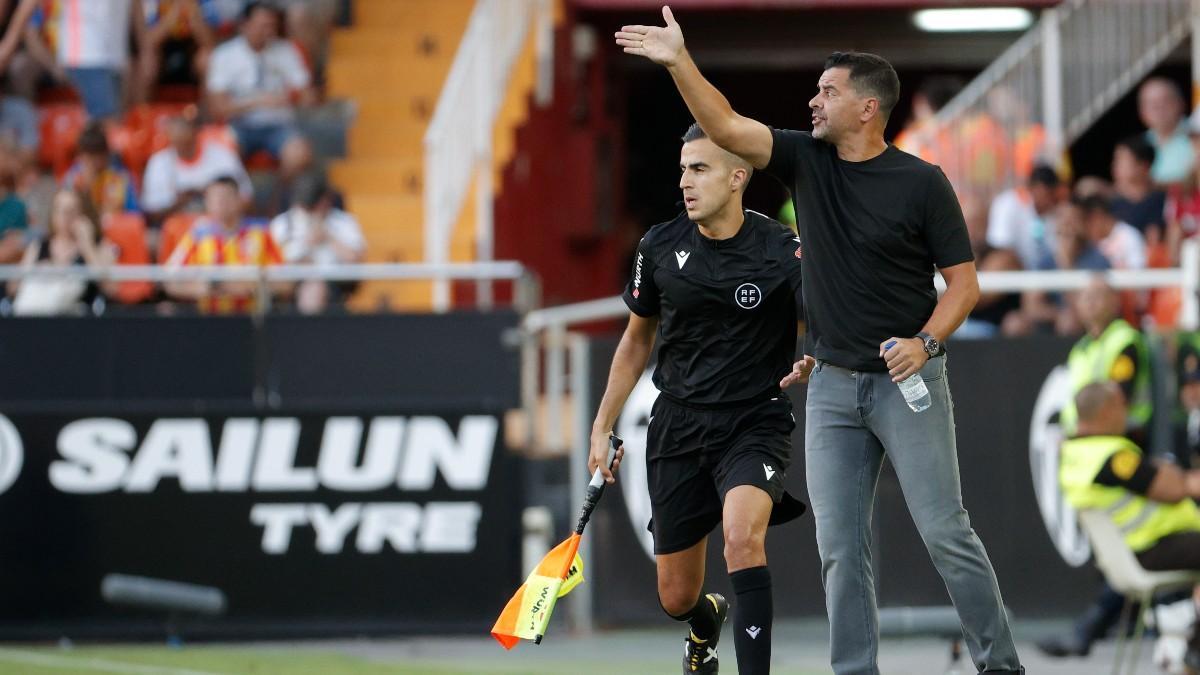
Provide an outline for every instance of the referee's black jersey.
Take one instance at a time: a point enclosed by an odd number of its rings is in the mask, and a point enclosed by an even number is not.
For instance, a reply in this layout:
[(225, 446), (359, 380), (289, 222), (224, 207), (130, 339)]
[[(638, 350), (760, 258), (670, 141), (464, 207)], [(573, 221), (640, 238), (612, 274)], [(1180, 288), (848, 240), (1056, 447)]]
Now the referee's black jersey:
[(743, 226), (734, 237), (724, 240), (707, 239), (685, 213), (650, 229), (639, 243), (632, 276), (622, 297), (632, 312), (644, 317), (659, 316), (659, 356), (653, 380), (660, 392), (683, 402), (701, 406), (730, 407), (778, 393), (780, 379), (792, 369), (797, 335), (797, 318), (801, 316), (800, 243), (794, 232), (776, 221), (747, 209)]

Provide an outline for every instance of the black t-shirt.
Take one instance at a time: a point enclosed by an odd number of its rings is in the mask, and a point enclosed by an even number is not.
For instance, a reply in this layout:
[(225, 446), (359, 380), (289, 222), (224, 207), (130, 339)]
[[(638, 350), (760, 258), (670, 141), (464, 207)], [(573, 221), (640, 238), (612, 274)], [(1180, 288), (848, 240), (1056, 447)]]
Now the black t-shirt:
[(815, 139), (807, 132), (772, 129), (774, 144), (767, 170), (791, 187), (804, 257), (803, 276), (807, 330), (817, 358), (851, 370), (886, 372), (886, 362), (878, 356), (880, 343), (891, 336), (908, 337), (920, 332), (938, 302), (933, 280), (934, 267), (947, 267), (974, 260), (961, 209), (948, 180), (939, 168), (889, 145), (882, 154), (860, 163), (840, 160), (833, 145)]
[(794, 359), (801, 292), (799, 240), (791, 230), (759, 213), (747, 210), (741, 229), (732, 238), (717, 241), (704, 236), (685, 213), (650, 229), (638, 245), (632, 276), (622, 296), (631, 311), (642, 317), (659, 316), (659, 353), (653, 381), (663, 394), (692, 405), (730, 407), (777, 393), (779, 380), (790, 371)]
[(1160, 234), (1164, 234), (1165, 210), (1166, 193), (1160, 190), (1154, 190), (1137, 203), (1120, 196), (1114, 197), (1112, 201), (1112, 212), (1118, 219), (1131, 225), (1144, 235), (1148, 227), (1153, 225), (1160, 228)]

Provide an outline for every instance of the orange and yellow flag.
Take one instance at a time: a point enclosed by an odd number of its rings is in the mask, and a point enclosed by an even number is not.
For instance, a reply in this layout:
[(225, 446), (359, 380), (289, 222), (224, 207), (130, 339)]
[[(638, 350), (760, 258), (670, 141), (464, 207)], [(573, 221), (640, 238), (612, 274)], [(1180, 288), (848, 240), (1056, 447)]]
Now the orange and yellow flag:
[(583, 581), (583, 565), (578, 553), (580, 534), (573, 535), (551, 550), (531, 573), (507, 604), (493, 627), (491, 635), (507, 649), (511, 649), (522, 639), (539, 640), (544, 635), (557, 599), (564, 596)]

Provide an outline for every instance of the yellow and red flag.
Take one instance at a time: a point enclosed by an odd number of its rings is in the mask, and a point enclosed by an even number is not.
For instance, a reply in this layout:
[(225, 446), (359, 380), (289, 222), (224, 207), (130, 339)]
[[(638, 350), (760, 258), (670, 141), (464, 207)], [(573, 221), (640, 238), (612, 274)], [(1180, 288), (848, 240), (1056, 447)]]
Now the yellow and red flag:
[(530, 574), (507, 604), (493, 627), (491, 634), (506, 649), (511, 649), (522, 639), (539, 641), (545, 633), (557, 599), (564, 596), (583, 581), (583, 564), (578, 552), (581, 535), (576, 532), (550, 551)]

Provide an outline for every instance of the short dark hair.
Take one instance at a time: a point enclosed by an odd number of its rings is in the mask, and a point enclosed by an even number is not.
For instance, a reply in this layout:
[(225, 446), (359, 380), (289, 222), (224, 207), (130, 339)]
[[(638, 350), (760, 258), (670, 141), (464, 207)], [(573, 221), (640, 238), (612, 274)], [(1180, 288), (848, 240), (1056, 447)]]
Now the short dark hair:
[(324, 175), (318, 172), (309, 172), (299, 176), (296, 180), (293, 189), (292, 204), (301, 206), (307, 209), (312, 209), (323, 199), (332, 194), (332, 190)]
[(864, 94), (878, 99), (885, 123), (899, 100), (900, 85), (897, 73), (887, 60), (877, 55), (864, 52), (834, 52), (828, 56), (824, 64), (824, 70), (835, 68), (847, 68), (849, 72), (849, 80), (860, 95)]
[(1102, 194), (1091, 194), (1080, 197), (1073, 197), (1071, 201), (1074, 205), (1083, 210), (1086, 215), (1090, 215), (1096, 213), (1113, 214), (1113, 207), (1111, 199), (1107, 196)]
[(685, 132), (681, 139), (685, 144), (697, 140), (707, 138), (707, 135), (698, 123), (692, 123)]
[(243, 8), (241, 16), (242, 23), (248, 20), (259, 10), (265, 10), (271, 13), (277, 19), (281, 18), (282, 10), (276, 4), (263, 0), (250, 0)]
[(229, 175), (221, 175), (211, 182), (208, 187), (211, 187), (219, 185), (223, 185), (231, 187), (236, 192), (240, 192), (240, 187), (236, 179)]
[(958, 76), (948, 75), (936, 75), (923, 79), (916, 93), (925, 98), (935, 112), (939, 111), (966, 86), (964, 80)]
[(1057, 188), (1061, 181), (1059, 176), (1055, 169), (1048, 165), (1044, 164), (1037, 164), (1031, 171), (1028, 181), (1030, 185), (1040, 185), (1051, 188)]
[(102, 125), (98, 121), (94, 121), (87, 124), (80, 134), (77, 143), (77, 151), (82, 154), (103, 155), (108, 155), (110, 152), (106, 135)]
[(1156, 150), (1142, 134), (1136, 134), (1122, 139), (1117, 142), (1115, 148), (1126, 148), (1134, 157), (1139, 162), (1146, 165), (1152, 165), (1156, 157)]

